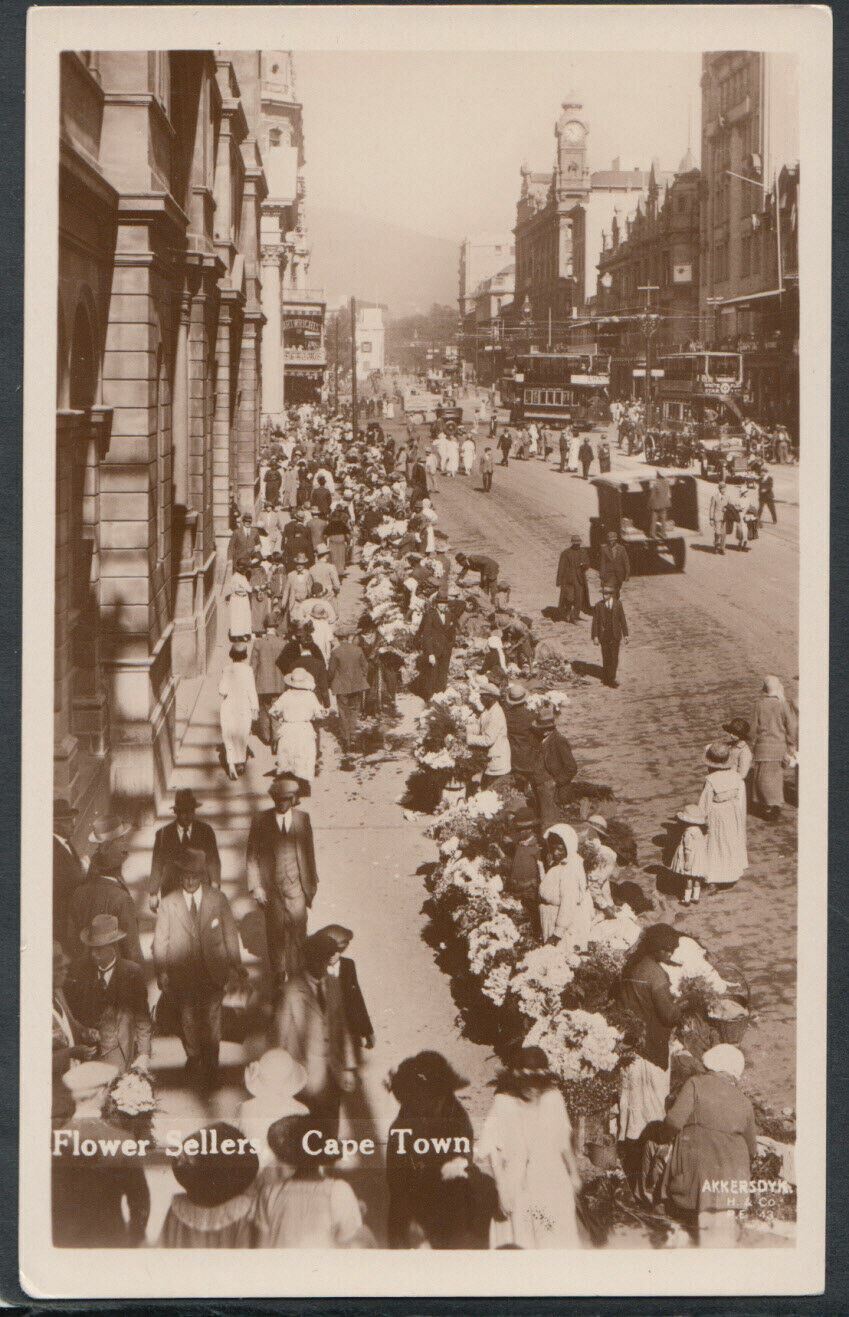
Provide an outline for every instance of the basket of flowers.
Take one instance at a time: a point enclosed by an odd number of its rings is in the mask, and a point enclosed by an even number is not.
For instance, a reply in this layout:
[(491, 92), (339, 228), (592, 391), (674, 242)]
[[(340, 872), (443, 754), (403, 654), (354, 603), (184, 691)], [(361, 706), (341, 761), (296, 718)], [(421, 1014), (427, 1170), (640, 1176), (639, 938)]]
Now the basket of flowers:
[(153, 1119), (158, 1109), (152, 1081), (145, 1068), (137, 1064), (115, 1078), (108, 1087), (103, 1109), (103, 1116), (108, 1122), (125, 1130), (134, 1137), (150, 1137)]

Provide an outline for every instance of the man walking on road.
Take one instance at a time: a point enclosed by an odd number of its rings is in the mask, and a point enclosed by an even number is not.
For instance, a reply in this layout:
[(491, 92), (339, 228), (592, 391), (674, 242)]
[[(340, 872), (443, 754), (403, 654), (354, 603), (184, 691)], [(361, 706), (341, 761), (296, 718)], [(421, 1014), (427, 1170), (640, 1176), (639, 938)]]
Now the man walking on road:
[(594, 607), (591, 636), (593, 642), (600, 645), (602, 654), (603, 682), (608, 687), (617, 688), (619, 684), (616, 679), (618, 666), (620, 645), (623, 641), (626, 645), (630, 642), (626, 617), (614, 582), (601, 580), (602, 598)]
[(666, 521), (671, 501), (671, 493), (669, 484), (660, 470), (656, 470), (656, 478), (652, 483), (649, 490), (649, 502), (650, 516), (649, 537), (656, 538), (659, 524), (661, 538), (665, 538), (667, 532)]
[(773, 478), (766, 468), (763, 468), (759, 477), (757, 525), (761, 524), (764, 508), (769, 510), (773, 524), (777, 524), (777, 515), (775, 506)]
[(260, 813), (252, 820), (247, 843), (247, 879), (249, 892), (264, 909), (269, 960), (279, 988), (285, 978), (301, 970), (307, 923), (307, 913), (313, 902), (318, 884), (312, 828), (309, 814), (297, 808), (300, 801), (300, 783), (293, 777), (287, 775), (275, 779), (269, 790), (274, 806)]
[(570, 546), (561, 553), (557, 569), (556, 583), (560, 591), (558, 606), (559, 613), (567, 621), (574, 624), (580, 620), (582, 611), (590, 613), (589, 595), (586, 573), (589, 562), (588, 554), (581, 544), (581, 536), (576, 534), (571, 536)]
[(565, 473), (568, 467), (570, 447), (570, 435), (565, 427), (560, 431), (559, 438), (559, 452), (560, 460), (559, 473)]
[(729, 504), (725, 483), (721, 481), (711, 499), (709, 509), (709, 520), (713, 529), (714, 539), (714, 552), (724, 555), (727, 530), (727, 512)]
[(498, 447), (502, 455), (500, 465), (506, 467), (509, 465), (509, 460), (512, 444), (512, 435), (508, 426), (502, 433), (498, 441)]
[(599, 564), (599, 577), (605, 580), (614, 581), (617, 588), (617, 592), (621, 592), (621, 587), (630, 578), (630, 563), (627, 551), (620, 541), (618, 534), (614, 531), (609, 531), (607, 538), (607, 543), (601, 546)]
[(188, 847), (202, 850), (206, 856), (208, 881), (215, 887), (220, 887), (221, 864), (214, 830), (210, 825), (196, 818), (196, 812), (201, 805), (190, 788), (179, 788), (175, 794), (173, 809), (176, 818), (159, 829), (155, 834), (148, 888), (151, 910), (157, 910), (160, 898), (181, 884), (176, 862)]
[(336, 699), (339, 717), (339, 734), (344, 757), (348, 757), (356, 731), (364, 694), (369, 688), (369, 678), (368, 665), (362, 648), (352, 640), (352, 628), (339, 628), (339, 642), (330, 654), (328, 672), (329, 686)]
[(582, 469), (584, 480), (588, 479), (590, 468), (595, 456), (593, 448), (587, 437), (585, 437), (578, 451), (578, 456)]
[(486, 446), (480, 460), (480, 469), (482, 480), (483, 491), (489, 493), (492, 488), (494, 469), (494, 464), (491, 447)]

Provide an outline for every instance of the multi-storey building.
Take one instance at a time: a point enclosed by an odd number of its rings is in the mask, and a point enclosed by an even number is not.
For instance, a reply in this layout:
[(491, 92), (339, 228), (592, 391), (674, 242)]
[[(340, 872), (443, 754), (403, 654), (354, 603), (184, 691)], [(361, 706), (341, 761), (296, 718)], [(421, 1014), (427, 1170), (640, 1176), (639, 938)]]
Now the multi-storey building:
[(495, 274), (511, 261), (515, 253), (513, 236), (509, 232), (501, 234), (485, 233), (465, 238), (461, 244), (459, 264), (459, 310), (461, 319), (472, 311), (475, 293), (481, 282)]
[(612, 357), (611, 384), (614, 395), (630, 394), (634, 380), (633, 369), (645, 369), (647, 331), (655, 358), (665, 352), (684, 351), (699, 334), (700, 174), (688, 150), (671, 182), (660, 188), (652, 168), (647, 192), (628, 215), (616, 210), (609, 232), (604, 232), (597, 266), (598, 278), (592, 334), (600, 349)]
[(60, 120), (55, 629), (55, 787), (85, 810), (102, 787), (131, 816), (148, 812), (165, 788), (174, 755), (178, 687), (183, 679), (204, 673), (215, 639), (217, 597), (233, 502), (253, 506), (259, 429), (260, 348), (263, 322), (259, 280), (260, 211), (267, 187), (259, 144), (260, 62), (259, 52), (66, 52), (61, 57)]
[(701, 288), (702, 336), (709, 345), (740, 349), (744, 354), (745, 407), (756, 418), (768, 423), (782, 421), (798, 434), (798, 276), (797, 251), (799, 170), (797, 60), (793, 55), (731, 50), (702, 56), (702, 137)]
[(549, 173), (536, 173), (524, 164), (521, 170), (522, 183), (514, 232), (516, 244), (516, 288), (514, 304), (507, 316), (516, 328), (526, 325), (528, 344), (556, 346), (568, 337), (569, 321), (595, 292), (595, 256), (601, 244), (601, 233), (610, 226), (617, 205), (631, 206), (647, 190), (649, 175), (641, 169), (622, 169), (618, 158), (609, 169), (591, 172), (588, 157), (589, 127), (580, 100), (571, 95), (564, 100), (554, 131), (557, 142), (554, 169)]
[(374, 371), (383, 371), (385, 363), (385, 329), (383, 317), (383, 309), (379, 306), (362, 306), (357, 309), (355, 332), (357, 372), (358, 378), (365, 379)]
[(473, 335), (468, 358), (474, 363), (475, 377), (480, 384), (488, 385), (494, 383), (501, 374), (505, 352), (503, 310), (513, 300), (515, 293), (515, 264), (511, 264), (481, 282), (475, 291), (469, 320), (469, 333)]
[(262, 54), (262, 149), (268, 177), (268, 194), (262, 208), (262, 296), (267, 325), (263, 342), (263, 421), (277, 427), (283, 424), (285, 405), (320, 399), (326, 366), (324, 342), (325, 305), (323, 292), (309, 287), (310, 248), (307, 233), (303, 108), (297, 96), (292, 52), (274, 51)]

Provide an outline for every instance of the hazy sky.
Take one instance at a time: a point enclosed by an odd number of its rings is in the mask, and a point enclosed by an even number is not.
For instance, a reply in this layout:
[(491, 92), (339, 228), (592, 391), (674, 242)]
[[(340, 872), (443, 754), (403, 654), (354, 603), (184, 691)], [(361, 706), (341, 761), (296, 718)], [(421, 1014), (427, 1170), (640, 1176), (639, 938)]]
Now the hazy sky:
[(457, 240), (473, 232), (512, 228), (523, 160), (536, 170), (551, 170), (555, 145), (553, 127), (565, 94), (576, 92), (590, 126), (589, 159), (591, 169), (608, 168), (613, 157), (620, 155), (623, 167), (647, 166), (656, 155), (664, 168), (676, 168), (687, 147), (689, 118), (693, 155), (699, 163), (699, 54), (467, 52), (458, 53), (300, 52), (296, 55), (297, 90), (304, 107), (308, 203), (377, 217), (423, 233)]

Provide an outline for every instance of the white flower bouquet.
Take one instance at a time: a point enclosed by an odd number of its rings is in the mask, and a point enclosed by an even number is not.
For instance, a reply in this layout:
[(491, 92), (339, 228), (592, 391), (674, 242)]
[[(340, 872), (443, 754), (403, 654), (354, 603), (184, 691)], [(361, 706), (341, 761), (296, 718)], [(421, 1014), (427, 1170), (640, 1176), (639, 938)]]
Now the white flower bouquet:
[(594, 1078), (600, 1072), (613, 1072), (619, 1063), (620, 1057), (618, 1048), (624, 1036), (606, 1021), (603, 1015), (580, 1010), (572, 1010), (539, 1019), (532, 1027), (525, 1039), (525, 1046), (539, 1046), (545, 1053), (554, 1074), (564, 1082), (582, 1081)]

